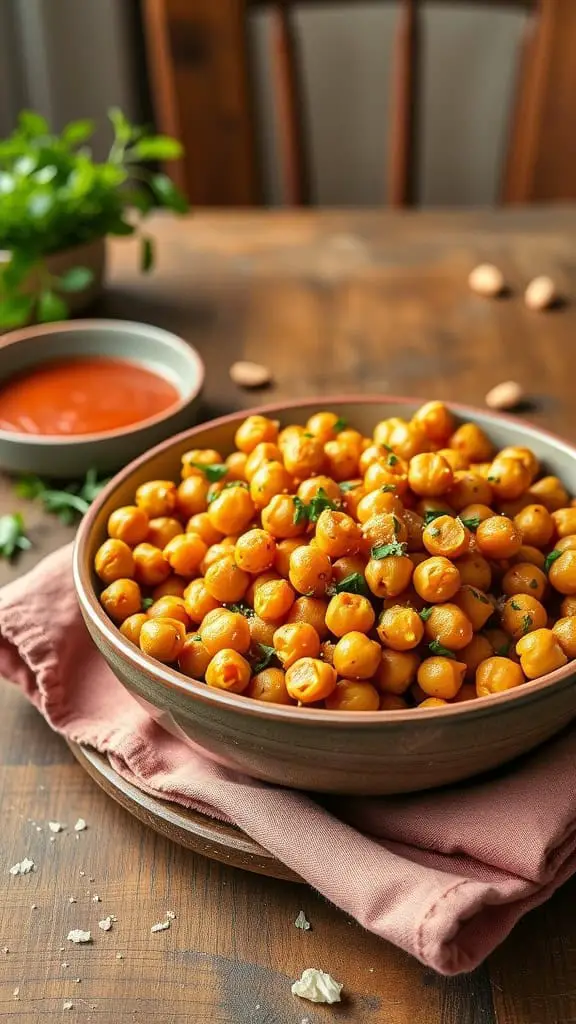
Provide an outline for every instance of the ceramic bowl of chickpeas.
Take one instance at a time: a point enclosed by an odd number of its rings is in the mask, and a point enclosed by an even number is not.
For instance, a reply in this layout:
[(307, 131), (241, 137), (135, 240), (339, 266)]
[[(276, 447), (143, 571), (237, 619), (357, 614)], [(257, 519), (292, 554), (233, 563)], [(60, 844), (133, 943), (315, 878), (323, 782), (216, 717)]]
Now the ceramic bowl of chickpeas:
[(549, 738), (576, 716), (576, 506), (576, 451), (563, 441), (518, 420), (443, 403), (364, 397), (279, 406), (230, 416), (194, 428), (154, 448), (115, 477), (84, 518), (75, 545), (74, 574), (79, 603), (90, 634), (119, 679), (158, 721), (227, 767), (273, 783), (313, 791), (364, 794), (400, 793), (444, 785), (500, 766)]

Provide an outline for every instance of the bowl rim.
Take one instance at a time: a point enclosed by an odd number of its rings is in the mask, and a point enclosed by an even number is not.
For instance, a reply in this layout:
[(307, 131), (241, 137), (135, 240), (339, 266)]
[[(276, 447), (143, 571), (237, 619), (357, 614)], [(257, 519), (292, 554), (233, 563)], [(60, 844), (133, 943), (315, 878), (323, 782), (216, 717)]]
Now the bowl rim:
[[(572, 662), (524, 685), (477, 700), (427, 708), (425, 718), (418, 708), (351, 712), (273, 704), (210, 687), (146, 655), (122, 635), (103, 610), (92, 583), (87, 554), (90, 535), (101, 506), (141, 465), (182, 441), (206, 430), (239, 422), (251, 415), (283, 414), (302, 407), (325, 408), (335, 405), (422, 405), (426, 401), (418, 397), (344, 394), (281, 401), (231, 413), (196, 425), (158, 444), (131, 462), (112, 478), (83, 517), (76, 535), (73, 552), (73, 576), (76, 593), (81, 609), (110, 647), (116, 649), (133, 670), (152, 677), (154, 681), (186, 698), (211, 706), (219, 706), (249, 718), (295, 722), (304, 726), (323, 725), (365, 728), (381, 725), (457, 720), (459, 716), (489, 714), (496, 709), (511, 711), (516, 704), (525, 704), (539, 698), (544, 692), (575, 674), (576, 662)], [(576, 448), (553, 433), (512, 416), (454, 402), (443, 403), (461, 419), (471, 414), (498, 424), (520, 426), (527, 436), (546, 442), (576, 460)]]
[[(176, 351), (192, 364), (196, 372), (196, 381), (188, 389), (186, 394), (180, 394), (177, 400), (160, 412), (121, 428), (88, 434), (67, 435), (29, 434), (0, 429), (0, 443), (16, 443), (20, 445), (46, 447), (78, 447), (100, 441), (114, 440), (154, 426), (180, 413), (201, 394), (205, 379), (205, 365), (196, 348), (174, 333), (154, 325), (136, 321), (107, 318), (90, 318), (68, 321), (60, 321), (30, 326), (7, 334), (0, 340), (0, 360), (5, 349), (35, 338), (47, 338), (54, 334), (90, 331), (123, 327), (151, 335), (161, 344)], [(119, 354), (118, 360), (144, 367), (145, 363), (133, 358), (125, 359)]]

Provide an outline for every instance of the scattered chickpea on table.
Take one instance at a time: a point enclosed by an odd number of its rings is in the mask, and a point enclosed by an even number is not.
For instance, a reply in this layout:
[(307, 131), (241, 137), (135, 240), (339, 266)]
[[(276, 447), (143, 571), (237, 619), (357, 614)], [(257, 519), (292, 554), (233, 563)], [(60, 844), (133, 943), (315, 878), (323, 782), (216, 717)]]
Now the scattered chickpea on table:
[(512, 446), (496, 451), (489, 437), (473, 422), (458, 424), (442, 402), (428, 402), (409, 421), (395, 417), (379, 421), (368, 438), (330, 411), (317, 412), (303, 425), (286, 426), (261, 415), (248, 416), (235, 433), (236, 450), (226, 457), (214, 449), (193, 449), (182, 456), (181, 481), (151, 480), (137, 488), (134, 505), (117, 508), (108, 519), (108, 538), (95, 554), (95, 571), (103, 585), (100, 602), (121, 633), (146, 654), (209, 686), (266, 702), (352, 711), (424, 709), (503, 693), (560, 668), (576, 656), (576, 507), (559, 478), (542, 474), (537, 458), (528, 448)]

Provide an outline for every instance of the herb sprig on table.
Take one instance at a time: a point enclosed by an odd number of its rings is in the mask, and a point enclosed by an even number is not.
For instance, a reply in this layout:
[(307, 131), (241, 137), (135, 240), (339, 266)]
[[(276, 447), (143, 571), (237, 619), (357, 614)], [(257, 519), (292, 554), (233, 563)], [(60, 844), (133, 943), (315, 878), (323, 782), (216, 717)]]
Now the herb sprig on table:
[(92, 467), (87, 472), (83, 481), (69, 483), (61, 489), (53, 487), (50, 482), (35, 475), (22, 476), (15, 484), (15, 491), (22, 498), (41, 501), (46, 512), (56, 515), (64, 525), (72, 525), (82, 517), (108, 481), (108, 479), (99, 479), (97, 471)]
[(24, 521), (21, 513), (0, 515), (0, 557), (10, 561), (19, 551), (28, 550), (31, 546), (31, 542), (25, 533)]

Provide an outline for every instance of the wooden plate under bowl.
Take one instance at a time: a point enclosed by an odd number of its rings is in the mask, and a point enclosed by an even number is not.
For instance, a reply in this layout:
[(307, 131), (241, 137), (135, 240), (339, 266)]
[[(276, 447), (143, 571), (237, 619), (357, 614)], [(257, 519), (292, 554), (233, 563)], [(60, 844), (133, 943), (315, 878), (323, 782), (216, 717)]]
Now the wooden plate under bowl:
[(92, 749), (68, 742), (69, 748), (80, 764), (104, 791), (135, 817), (160, 834), (194, 852), (234, 867), (280, 879), (302, 883), (302, 879), (257, 843), (235, 826), (220, 822), (198, 812), (144, 793), (118, 774), (105, 756)]

